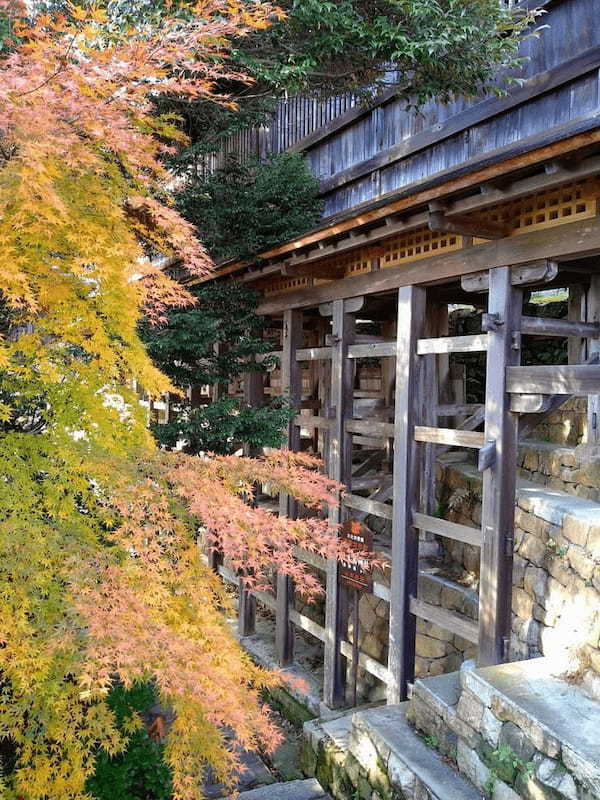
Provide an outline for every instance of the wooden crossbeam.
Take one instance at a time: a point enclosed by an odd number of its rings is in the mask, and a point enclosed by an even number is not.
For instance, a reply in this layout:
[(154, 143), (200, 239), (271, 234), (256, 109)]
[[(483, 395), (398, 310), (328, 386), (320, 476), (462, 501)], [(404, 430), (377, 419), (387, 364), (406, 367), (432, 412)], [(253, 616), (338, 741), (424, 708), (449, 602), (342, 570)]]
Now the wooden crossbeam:
[[(511, 269), (511, 284), (515, 286), (522, 286), (549, 282), (558, 275), (558, 265), (556, 261), (545, 259), (541, 259), (533, 262), (516, 266)], [(489, 291), (489, 270), (482, 270), (461, 277), (461, 287), (465, 292), (482, 293)]]
[(481, 448), (485, 442), (484, 435), (478, 432), (443, 428), (436, 428), (420, 426), (416, 426), (414, 430), (415, 432), (415, 440), (419, 442), (429, 442), (437, 444), (475, 448)]
[(383, 342), (362, 343), (351, 345), (348, 350), (348, 358), (367, 358), (390, 357), (396, 357), (397, 343), (394, 341), (383, 341)]
[(476, 546), (481, 546), (481, 530), (435, 517), (423, 514), (417, 512), (413, 512), (413, 521), (415, 526), (421, 530), (430, 532), (448, 538)]
[[(363, 652), (359, 652), (359, 666), (370, 674), (374, 676), (387, 685), (389, 677), (388, 669), (382, 664)], [(353, 655), (353, 648), (351, 643), (346, 640), (340, 641), (340, 651), (347, 659), (352, 659)]]
[(600, 338), (600, 323), (592, 322), (588, 323), (564, 319), (556, 319), (541, 317), (522, 316), (521, 331), (524, 334), (546, 336), (589, 338), (595, 339)]
[(332, 420), (328, 418), (320, 416), (306, 416), (298, 415), (294, 417), (294, 424), (300, 427), (330, 429), (332, 424)]
[(390, 438), (394, 437), (394, 424), (376, 420), (371, 418), (363, 420), (349, 419), (345, 423), (346, 431), (349, 433), (361, 434), (372, 437)]
[[(430, 210), (428, 222), (428, 226), (430, 230), (450, 233), (466, 236), (473, 236), (485, 239), (498, 239), (503, 238), (510, 233), (510, 226), (490, 220), (474, 220), (466, 216), (455, 214), (451, 219), (447, 217), (443, 210)], [(432, 203), (429, 209), (437, 209), (437, 206)]]
[(507, 391), (513, 393), (557, 395), (586, 394), (600, 394), (600, 365), (588, 365), (516, 366), (507, 368)]
[(344, 506), (363, 512), (368, 515), (376, 516), (391, 520), (393, 515), (393, 507), (382, 502), (363, 497), (353, 494), (346, 494), (343, 499)]
[(473, 643), (477, 644), (479, 639), (477, 623), (464, 616), (447, 610), (441, 607), (430, 604), (415, 597), (410, 597), (410, 609), (411, 613), (420, 618), (431, 622)]
[(477, 335), (453, 336), (419, 340), (417, 344), (417, 351), (418, 355), (435, 354), (455, 353), (462, 352), (479, 352), (487, 350), (487, 334), (475, 334)]
[(297, 361), (328, 360), (332, 358), (332, 351), (331, 347), (314, 347), (312, 348), (302, 348), (297, 350), (295, 356)]

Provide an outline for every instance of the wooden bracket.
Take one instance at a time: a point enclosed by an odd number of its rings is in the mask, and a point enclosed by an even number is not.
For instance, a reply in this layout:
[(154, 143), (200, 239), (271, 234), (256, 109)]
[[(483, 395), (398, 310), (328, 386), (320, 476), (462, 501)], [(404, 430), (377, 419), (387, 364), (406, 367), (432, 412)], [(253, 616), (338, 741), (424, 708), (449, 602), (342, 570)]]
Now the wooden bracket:
[(512, 394), (510, 398), (510, 411), (514, 413), (542, 413), (546, 411), (550, 408), (550, 402), (551, 398), (547, 395), (539, 394)]
[[(364, 304), (364, 295), (350, 298), (344, 300), (344, 313), (355, 313), (361, 310)], [(333, 302), (328, 302), (320, 305), (319, 310), (320, 315), (324, 317), (332, 316), (333, 310)]]
[(429, 203), (429, 211), (428, 226), (430, 230), (435, 231), (453, 233), (460, 235), (472, 236), (485, 239), (496, 239), (503, 238), (509, 234), (511, 229), (509, 226), (489, 220), (475, 220), (466, 215), (457, 214), (447, 218), (445, 208), (439, 203)]
[(478, 460), (478, 470), (481, 472), (492, 467), (496, 461), (496, 440), (489, 440), (479, 449)]
[[(551, 282), (558, 274), (558, 264), (554, 261), (543, 259), (539, 261), (517, 266), (511, 268), (511, 285), (516, 286)], [(460, 277), (463, 291), (480, 293), (489, 291), (489, 271), (487, 270)]]

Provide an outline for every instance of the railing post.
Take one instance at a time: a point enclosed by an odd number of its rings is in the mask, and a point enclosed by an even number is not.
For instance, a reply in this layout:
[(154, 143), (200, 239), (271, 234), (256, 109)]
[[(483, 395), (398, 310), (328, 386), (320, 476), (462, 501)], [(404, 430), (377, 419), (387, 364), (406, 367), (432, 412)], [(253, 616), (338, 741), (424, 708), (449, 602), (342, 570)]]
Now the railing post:
[[(293, 407), (299, 411), (301, 406), (302, 380), (301, 364), (296, 360), (296, 352), (302, 344), (302, 312), (298, 310), (286, 310), (283, 319), (283, 334), (281, 364), (282, 393), (287, 396)], [(276, 647), (279, 666), (286, 666), (292, 662), (294, 650), (294, 632), (289, 613), (294, 600), (294, 591), (293, 582), (285, 575), (278, 573), (276, 592), (277, 599), (276, 618)], [(283, 491), (280, 495), (279, 514), (293, 518), (297, 517), (297, 504)], [(287, 448), (291, 451), (298, 450), (300, 445), (300, 428), (291, 420), (288, 427)]]
[[(353, 415), (353, 389), (355, 369), (354, 359), (348, 359), (348, 346), (354, 339), (355, 318), (347, 309), (348, 301), (336, 300), (331, 304), (332, 324), (331, 394), (332, 424), (329, 434), (329, 456), (328, 460), (329, 476), (350, 488), (352, 461), (352, 436), (346, 432), (345, 421)], [(340, 644), (346, 638), (348, 601), (347, 589), (340, 584), (338, 563), (335, 558), (327, 561), (326, 578), (325, 640), (324, 661), (324, 686), (323, 699), (326, 706), (332, 708), (345, 704), (346, 668), (346, 659), (341, 655)], [(338, 525), (345, 519), (344, 510), (341, 506), (330, 510), (329, 519), (332, 525)]]
[(482, 540), (479, 611), (479, 662), (482, 666), (498, 664), (508, 660), (511, 626), (512, 576), (518, 435), (518, 414), (510, 412), (509, 396), (506, 391), (506, 367), (520, 364), (521, 354), (520, 332), (522, 311), (522, 291), (511, 285), (511, 271), (508, 266), (490, 269), (488, 311), (489, 315), (485, 412), (485, 442), (495, 442), (495, 457), (483, 473), (482, 524)]
[[(591, 444), (600, 444), (600, 395), (589, 395), (588, 400), (587, 443)], [(596, 274), (591, 276), (591, 281), (587, 296), (586, 322), (600, 322), (600, 276)], [(588, 349), (587, 356), (588, 358), (595, 353), (600, 353), (600, 339), (590, 339), (588, 342)]]
[(417, 595), (418, 559), (418, 532), (413, 524), (412, 513), (419, 500), (420, 482), (420, 464), (414, 434), (423, 366), (422, 358), (417, 353), (417, 340), (423, 336), (426, 307), (426, 291), (423, 287), (407, 286), (398, 290), (394, 458), (394, 495), (392, 525), (392, 555), (388, 671), (388, 703), (398, 703), (406, 700), (408, 683), (414, 680), (416, 620), (410, 609), (410, 598)]

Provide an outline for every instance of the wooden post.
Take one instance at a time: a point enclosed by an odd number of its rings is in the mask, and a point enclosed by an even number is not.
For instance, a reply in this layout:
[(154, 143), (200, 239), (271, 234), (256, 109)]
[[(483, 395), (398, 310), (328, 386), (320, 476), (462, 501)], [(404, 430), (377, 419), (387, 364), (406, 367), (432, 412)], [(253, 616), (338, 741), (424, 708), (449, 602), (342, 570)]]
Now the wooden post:
[(512, 576), (518, 433), (518, 415), (510, 412), (509, 396), (506, 391), (506, 367), (520, 364), (520, 321), (522, 314), (522, 290), (514, 288), (511, 283), (511, 271), (509, 267), (499, 267), (490, 270), (488, 311), (489, 315), (485, 415), (485, 442), (495, 442), (495, 452), (490, 464), (483, 473), (481, 576), (479, 606), (479, 664), (483, 666), (498, 664), (508, 660), (511, 624)]
[[(282, 394), (287, 395), (292, 405), (299, 413), (301, 404), (302, 384), (301, 364), (296, 359), (296, 352), (302, 345), (302, 312), (295, 310), (284, 311), (281, 369)], [(289, 665), (293, 661), (294, 633), (289, 613), (294, 600), (294, 591), (293, 582), (285, 575), (278, 573), (276, 592), (277, 599), (276, 618), (276, 647), (279, 666)], [(279, 516), (297, 517), (297, 503), (285, 493), (280, 493)], [(300, 445), (300, 428), (291, 421), (288, 426), (287, 447), (290, 451), (298, 450)]]
[[(588, 398), (588, 413), (587, 440), (589, 444), (600, 444), (600, 395), (590, 395)], [(588, 289), (586, 316), (588, 322), (600, 322), (600, 275), (595, 274), (591, 276), (590, 288)], [(600, 339), (592, 339), (588, 341), (588, 349), (587, 356), (588, 358), (595, 353), (600, 353)]]
[[(586, 296), (581, 285), (576, 284), (568, 287), (568, 319), (575, 321), (585, 321), (586, 313)], [(568, 358), (568, 364), (579, 364), (584, 362), (586, 358), (585, 353), (585, 340), (579, 338), (571, 337), (567, 340)]]
[[(238, 629), (240, 636), (248, 636), (255, 633), (256, 611), (256, 599), (251, 593), (247, 591), (241, 578), (239, 582)], [(244, 385), (244, 400), (248, 405), (258, 408), (262, 406), (264, 399), (263, 374), (256, 369), (245, 373), (243, 377)], [(251, 447), (244, 442), (244, 456), (255, 457), (260, 455), (259, 449)], [(258, 488), (255, 486), (255, 495)]]
[(417, 351), (417, 340), (423, 336), (425, 321), (426, 299), (425, 289), (415, 286), (401, 287), (398, 293), (394, 461), (394, 498), (392, 524), (392, 559), (388, 670), (389, 674), (388, 703), (398, 703), (406, 700), (408, 684), (414, 679), (416, 620), (410, 610), (410, 597), (416, 597), (418, 569), (418, 532), (412, 523), (412, 515), (419, 498), (419, 467), (417, 446), (414, 435), (420, 378), (423, 362)]
[[(334, 416), (329, 435), (329, 476), (350, 488), (352, 459), (352, 436), (345, 431), (345, 420), (353, 416), (353, 389), (355, 369), (354, 360), (347, 357), (347, 350), (354, 336), (355, 320), (353, 315), (349, 313), (347, 301), (337, 299), (332, 305), (331, 405)], [(340, 584), (337, 560), (331, 559), (327, 561), (326, 576), (325, 640), (324, 647), (324, 686), (323, 699), (326, 706), (333, 708), (345, 703), (346, 661), (340, 651), (340, 642), (346, 638), (348, 602), (347, 589)], [(330, 510), (329, 519), (333, 526), (345, 520), (343, 507)]]

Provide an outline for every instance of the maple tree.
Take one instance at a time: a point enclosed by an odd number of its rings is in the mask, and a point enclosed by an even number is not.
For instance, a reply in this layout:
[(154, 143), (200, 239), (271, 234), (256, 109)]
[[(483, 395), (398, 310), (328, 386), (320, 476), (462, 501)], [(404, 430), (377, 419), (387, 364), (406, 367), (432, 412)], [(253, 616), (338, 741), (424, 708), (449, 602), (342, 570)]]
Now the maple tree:
[[(152, 98), (157, 89), (225, 103), (215, 88), (221, 79), (233, 77), (226, 59), (229, 38), (265, 27), (276, 12), (269, 4), (211, 0), (186, 5), (125, 28), (114, 27), (101, 7), (69, 5), (64, 12), (41, 13), (27, 19), (24, 4), (1, 0), (0, 13), (13, 38), (0, 60), (0, 537), (0, 733), (2, 762), (0, 795), (8, 800), (83, 798), (99, 747), (109, 755), (122, 751), (142, 722), (136, 713), (118, 719), (106, 696), (117, 683), (127, 689), (151, 680), (162, 703), (176, 712), (164, 750), (173, 776), (173, 798), (184, 800), (201, 797), (200, 776), (208, 763), (225, 782), (238, 760), (238, 748), (274, 745), (279, 734), (259, 700), (261, 691), (281, 679), (256, 667), (234, 642), (225, 617), (231, 601), (199, 556), (198, 535), (219, 548), (252, 587), (266, 585), (272, 568), (291, 575), (310, 597), (320, 587), (293, 554), (297, 545), (333, 557), (341, 546), (319, 515), (305, 521), (279, 518), (248, 505), (254, 484), (265, 480), (316, 509), (336, 501), (339, 488), (319, 473), (317, 463), (306, 456), (274, 451), (264, 462), (223, 456), (207, 459), (157, 450), (130, 382), (135, 378), (154, 396), (176, 389), (150, 362), (136, 330), (142, 313), (159, 324), (171, 306), (192, 302), (189, 294), (156, 266), (153, 255), (177, 256), (192, 275), (210, 270), (208, 255), (170, 203), (162, 157), (176, 131), (172, 118), (154, 115)], [(227, 745), (224, 728), (234, 731), (233, 745)]]

